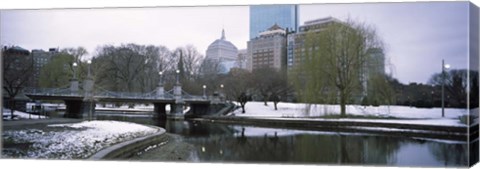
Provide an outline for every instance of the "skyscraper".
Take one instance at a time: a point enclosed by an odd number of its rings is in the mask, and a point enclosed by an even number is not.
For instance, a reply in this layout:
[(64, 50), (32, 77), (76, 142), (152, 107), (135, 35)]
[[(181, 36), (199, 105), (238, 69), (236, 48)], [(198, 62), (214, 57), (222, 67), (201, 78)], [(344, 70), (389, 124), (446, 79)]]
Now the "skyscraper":
[(286, 64), (285, 54), (286, 44), (286, 34), (285, 30), (276, 24), (275, 24), (263, 32), (261, 32), (259, 36), (247, 42), (248, 55), (252, 57), (248, 61), (248, 70), (252, 71), (253, 70), (263, 68), (265, 67), (274, 68), (278, 70), (285, 68)]
[(250, 40), (260, 35), (259, 33), (264, 31), (271, 27), (272, 25), (276, 24), (285, 29), (292, 30), (296, 31), (298, 27), (298, 5), (251, 5), (250, 8)]
[(59, 53), (59, 50), (56, 48), (51, 48), (47, 51), (45, 51), (40, 49), (36, 49), (32, 50), (31, 54), (33, 58), (33, 71), (32, 82), (31, 87), (40, 87), (40, 74), (42, 69), (46, 64), (50, 62), (55, 55)]

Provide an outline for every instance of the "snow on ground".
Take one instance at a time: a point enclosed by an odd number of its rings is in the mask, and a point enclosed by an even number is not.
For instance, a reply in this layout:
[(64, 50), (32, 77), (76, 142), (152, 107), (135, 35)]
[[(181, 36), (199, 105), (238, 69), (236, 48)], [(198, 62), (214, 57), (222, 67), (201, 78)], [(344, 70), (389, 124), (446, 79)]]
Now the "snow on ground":
[[(266, 137), (270, 138), (275, 137), (299, 135), (303, 134), (322, 135), (346, 135), (351, 136), (355, 135), (364, 136), (374, 136), (377, 134), (359, 133), (344, 132), (326, 131), (310, 131), (290, 129), (268, 128), (260, 127), (238, 126), (234, 127), (235, 132), (234, 137), (241, 137), (244, 130), (243, 136), (250, 137)], [(450, 144), (464, 144), (466, 141), (456, 141), (439, 139), (435, 139), (415, 137), (414, 139), (422, 140), (426, 140), (436, 142), (440, 142)], [(380, 128), (376, 127), (355, 127), (353, 128), (365, 129), (369, 129), (377, 131), (406, 131), (402, 129)], [(426, 132), (420, 130), (418, 132)], [(414, 131), (416, 130), (411, 130)]]
[[(404, 106), (380, 106), (376, 107), (372, 106), (350, 105), (347, 105), (346, 109), (347, 115), (393, 118), (401, 118), (399, 119), (354, 119), (350, 118), (346, 119), (330, 119), (336, 121), (366, 121), (392, 123), (423, 124), (458, 126), (466, 126), (460, 122), (458, 117), (469, 114), (467, 109), (445, 108), (445, 117), (442, 118), (441, 112), (441, 108), (419, 108)], [(306, 120), (331, 120), (329, 119), (319, 119), (313, 117), (319, 117), (331, 115), (340, 115), (340, 105), (328, 105), (314, 104), (310, 105), (302, 103), (289, 103), (279, 102), (277, 111), (274, 110), (274, 106), (272, 102), (268, 102), (268, 106), (264, 106), (264, 102), (248, 102), (245, 108), (246, 114), (241, 113), (241, 108), (234, 111), (234, 116), (262, 118), (280, 118), (278, 119), (292, 118)]]
[[(43, 119), (48, 118), (47, 116), (31, 114), (29, 113), (23, 112), (16, 110), (14, 113), (14, 118), (15, 120), (22, 119)], [(6, 108), (3, 108), (2, 112), (3, 116), (3, 120), (11, 120), (11, 110)]]
[(2, 134), (5, 144), (31, 144), (27, 150), (21, 150), (11, 149), (7, 146), (4, 147), (3, 154), (6, 157), (33, 158), (64, 159), (84, 159), (104, 148), (120, 142), (155, 133), (160, 129), (133, 123), (113, 121), (85, 121), (80, 123), (48, 125), (44, 130), (35, 129), (6, 131)]

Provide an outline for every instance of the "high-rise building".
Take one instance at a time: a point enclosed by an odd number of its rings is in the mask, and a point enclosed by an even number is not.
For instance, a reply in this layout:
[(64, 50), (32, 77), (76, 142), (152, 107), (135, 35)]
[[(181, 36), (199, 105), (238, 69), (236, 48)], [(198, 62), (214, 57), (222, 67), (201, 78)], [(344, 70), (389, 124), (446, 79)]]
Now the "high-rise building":
[(58, 54), (59, 50), (55, 48), (51, 48), (47, 51), (45, 51), (41, 49), (36, 49), (32, 50), (31, 54), (33, 58), (33, 67), (32, 82), (31, 87), (40, 87), (39, 80), (40, 82), (40, 74), (43, 67), (51, 60), (54, 55)]
[(367, 58), (364, 66), (362, 72), (362, 76), (363, 96), (367, 96), (369, 92), (376, 90), (370, 86), (372, 86), (370, 81), (372, 77), (379, 76), (384, 76), (385, 74), (385, 55), (382, 48), (371, 48), (367, 50)]
[(288, 35), (288, 39), (287, 58), (287, 64), (288, 70), (292, 69), (294, 66), (299, 65), (299, 64), (303, 58), (306, 50), (304, 45), (305, 37), (308, 31), (314, 32), (319, 31), (320, 31), (326, 26), (327, 26), (332, 23), (336, 23), (341, 22), (337, 19), (332, 17), (327, 17), (304, 22), (304, 25), (301, 25), (298, 30), (297, 33), (291, 34)]
[(247, 69), (247, 62), (248, 60), (247, 49), (242, 49), (238, 51), (238, 55), (237, 60), (235, 64), (236, 68), (245, 69)]
[[(313, 50), (306, 47), (305, 44), (306, 36), (308, 32), (319, 32), (324, 30), (328, 26), (335, 23), (342, 23), (342, 21), (332, 17), (326, 17), (313, 20), (307, 21), (302, 25), (299, 28), (298, 32), (293, 34), (289, 34), (287, 38), (288, 47), (287, 48), (287, 69), (290, 73), (295, 67), (302, 66), (301, 64), (307, 56), (307, 52)], [(359, 78), (363, 88), (362, 92), (354, 96), (356, 101), (358, 101), (368, 94), (367, 92), (371, 85), (369, 82), (370, 77), (378, 75), (385, 75), (385, 56), (383, 50), (380, 48), (371, 48), (367, 50), (367, 58), (365, 64), (361, 67), (360, 74)]]
[(285, 29), (296, 31), (298, 27), (298, 17), (299, 19), (298, 10), (298, 5), (251, 5), (250, 8), (250, 40), (258, 36), (260, 32), (262, 32), (270, 27), (275, 24), (276, 24)]
[(259, 36), (247, 42), (247, 47), (249, 59), (248, 60), (248, 69), (250, 71), (264, 67), (274, 68), (278, 70), (285, 68), (286, 64), (286, 58), (285, 54), (286, 48), (286, 31), (278, 25), (276, 23), (265, 31), (260, 33)]

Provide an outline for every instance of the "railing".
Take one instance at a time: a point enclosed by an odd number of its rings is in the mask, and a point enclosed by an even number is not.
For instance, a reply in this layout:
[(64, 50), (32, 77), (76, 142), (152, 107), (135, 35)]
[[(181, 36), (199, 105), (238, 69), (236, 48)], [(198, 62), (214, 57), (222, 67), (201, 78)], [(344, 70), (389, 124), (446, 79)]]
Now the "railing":
[[(165, 92), (163, 95), (158, 95), (156, 90), (147, 93), (131, 92), (117, 92), (109, 91), (100, 87), (95, 87), (94, 96), (95, 98), (106, 99), (136, 99), (151, 100), (170, 99), (174, 99), (173, 89)], [(72, 92), (70, 88), (25, 88), (24, 93), (28, 95), (47, 96), (60, 96), (58, 97), (67, 96), (71, 96), (84, 97), (85, 94), (83, 90), (75, 91), (77, 92)], [(208, 101), (208, 98), (201, 96), (191, 95), (183, 90), (181, 98), (186, 100), (197, 101)]]
[(199, 101), (204, 101), (208, 100), (208, 98), (203, 96), (200, 96), (192, 95), (184, 91), (182, 91), (182, 98), (186, 100)]
[(53, 96), (81, 96), (83, 95), (82, 93), (84, 92), (78, 91), (74, 92), (69, 89), (71, 88), (24, 88), (24, 93), (28, 95), (34, 95)]

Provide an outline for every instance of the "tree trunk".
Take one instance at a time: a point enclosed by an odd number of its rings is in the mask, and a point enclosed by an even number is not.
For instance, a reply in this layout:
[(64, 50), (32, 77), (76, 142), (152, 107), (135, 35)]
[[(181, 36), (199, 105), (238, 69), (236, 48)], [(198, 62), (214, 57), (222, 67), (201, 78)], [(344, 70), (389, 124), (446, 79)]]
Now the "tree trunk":
[(264, 95), (264, 106), (269, 106), (267, 105), (268, 97), (267, 95), (266, 95)]
[(345, 117), (346, 115), (346, 96), (344, 92), (344, 91), (339, 92), (341, 93), (340, 96), (340, 100), (341, 114), (340, 113), (341, 117)]
[(11, 118), (13, 121), (14, 117), (15, 105), (15, 102), (14, 97), (9, 97), (11, 98), (10, 101), (10, 106)]
[(277, 107), (278, 102), (276, 101), (274, 101), (274, 106), (275, 110), (278, 110)]
[(246, 102), (242, 102), (240, 103), (241, 105), (243, 115), (245, 112), (245, 106)]

